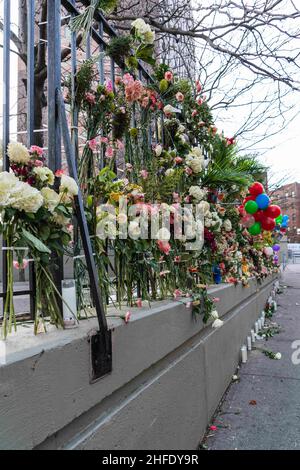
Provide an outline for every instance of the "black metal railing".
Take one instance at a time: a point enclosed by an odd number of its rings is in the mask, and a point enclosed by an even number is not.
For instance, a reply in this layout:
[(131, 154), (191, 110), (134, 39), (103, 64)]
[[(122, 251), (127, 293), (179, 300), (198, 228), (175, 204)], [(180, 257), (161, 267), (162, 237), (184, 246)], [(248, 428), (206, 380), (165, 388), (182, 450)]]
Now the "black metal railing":
[[(61, 89), (62, 78), (61, 57), (62, 28), (66, 28), (69, 21), (80, 13), (74, 0), (63, 0), (47, 1), (47, 20), (36, 26), (36, 9), (39, 2), (32, 0), (27, 0), (27, 41), (26, 64), (26, 91), (27, 95), (26, 116), (26, 128), (16, 134), (27, 133), (27, 146), (35, 144), (38, 131), (47, 134), (47, 151), (48, 165), (54, 172), (62, 167), (62, 150), (68, 165), (70, 175), (77, 180), (77, 157), (80, 146), (80, 136), (78, 110), (75, 105), (70, 108), (70, 126)], [(99, 324), (99, 332), (91, 338), (92, 380), (99, 378), (112, 369), (111, 350), (111, 337), (107, 325), (102, 295), (100, 291), (97, 273), (81, 193), (75, 199), (75, 213), (90, 282), (91, 295), (96, 311)], [(107, 77), (115, 82), (116, 68), (120, 74), (125, 71), (125, 63), (117, 62), (103, 54), (107, 48), (109, 38), (117, 36), (117, 33), (100, 12), (95, 11), (93, 26), (88, 35), (84, 51), (77, 44), (78, 34), (70, 32), (68, 68), (71, 78), (71, 92), (74, 98), (78, 65), (83, 55), (88, 59), (92, 54), (99, 55), (98, 63), (99, 81), (102, 85)], [(11, 49), (11, 26), (12, 20), (11, 1), (4, 0), (3, 57), (3, 171), (9, 171), (9, 163), (6, 150), (11, 137), (10, 125)], [(43, 39), (47, 52), (46, 56), (47, 65), (47, 126), (43, 129), (35, 129), (35, 73), (36, 43), (41, 40), (39, 36), (39, 27), (46, 24), (47, 40)], [(30, 262), (29, 273), (29, 289), (15, 291), (13, 295), (30, 295), (30, 314), (33, 319), (35, 308), (35, 279), (33, 262)], [(3, 256), (2, 273), (3, 288), (1, 294), (4, 307), (7, 288), (7, 265), (6, 256)], [(59, 269), (55, 271), (55, 280), (57, 288), (61, 291), (61, 283), (64, 277), (63, 260), (59, 261)], [(140, 62), (138, 68), (139, 79), (148, 84), (152, 82), (152, 77)], [(157, 120), (153, 125), (154, 132), (158, 140)], [(149, 130), (149, 146), (152, 141), (152, 126)], [(85, 7), (90, 1), (81, 1)], [(7, 247), (3, 241), (3, 254)]]

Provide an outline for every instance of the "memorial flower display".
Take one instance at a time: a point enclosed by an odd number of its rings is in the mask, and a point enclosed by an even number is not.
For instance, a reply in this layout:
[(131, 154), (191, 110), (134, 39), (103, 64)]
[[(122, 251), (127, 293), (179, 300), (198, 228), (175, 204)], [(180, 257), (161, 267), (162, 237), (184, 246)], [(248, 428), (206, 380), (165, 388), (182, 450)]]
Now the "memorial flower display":
[[(213, 328), (220, 328), (223, 323), (219, 318), (216, 303), (208, 294), (208, 285), (224, 282), (247, 286), (250, 278), (255, 277), (259, 280), (278, 270), (278, 254), (275, 247), (288, 222), (278, 206), (273, 205), (259, 180), (265, 169), (253, 156), (239, 156), (238, 145), (234, 137), (227, 137), (217, 129), (201, 84), (177, 77), (167, 64), (157, 64), (153, 57), (154, 33), (142, 19), (134, 21), (129, 35), (112, 39), (106, 54), (125, 65), (125, 71), (101, 83), (96, 62), (93, 58), (84, 61), (77, 70), (74, 90), (70, 79), (65, 80), (65, 99), (71, 109), (75, 109), (86, 140), (76, 155), (79, 180), (103, 298), (117, 306), (141, 306), (148, 302), (169, 298), (183, 303), (196, 315), (202, 315), (204, 322), (211, 320)], [(73, 257), (77, 289), (78, 311), (83, 311), (86, 305), (82, 294), (86, 280), (86, 267), (81, 258), (81, 242), (76, 227), (73, 238), (73, 200), (78, 194), (77, 183), (63, 171), (52, 172), (47, 166), (43, 149), (33, 145), (29, 150), (20, 143), (10, 142), (7, 151), (11, 171), (0, 173), (1, 230), (7, 247), (8, 285), (3, 323), (5, 337), (16, 323), (13, 302), (13, 269), (23, 267), (33, 259), (36, 279), (35, 333), (42, 329), (44, 316), (57, 326), (63, 326), (53, 274), (56, 262), (66, 252)], [(137, 75), (138, 60), (151, 64), (153, 80), (146, 83)]]
[[(138, 19), (133, 22), (130, 34), (112, 40), (107, 52), (116, 61), (121, 60), (127, 65), (124, 73), (116, 76), (114, 83), (107, 81), (100, 86), (96, 67), (92, 60), (84, 62), (77, 72), (77, 92), (72, 95), (70, 86), (67, 82), (67, 101), (78, 108), (87, 137), (85, 148), (78, 158), (81, 185), (89, 215), (89, 228), (93, 240), (102, 294), (117, 306), (125, 302), (130, 306), (136, 305), (138, 301), (162, 299), (169, 297), (185, 303), (195, 314), (203, 314), (206, 322), (210, 317), (218, 328), (222, 323), (216, 316), (216, 306), (207, 293), (207, 285), (214, 283), (225, 282), (247, 286), (249, 277), (261, 279), (279, 268), (273, 256), (267, 255), (265, 250), (270, 242), (266, 236), (267, 223), (258, 234), (246, 228), (241, 203), (247, 196), (249, 186), (260, 187), (256, 180), (266, 169), (252, 157), (239, 156), (236, 138), (224, 136), (216, 127), (201, 83), (178, 78), (167, 64), (158, 64), (145, 55), (145, 61), (153, 65), (153, 82), (144, 83), (137, 75), (137, 51), (144, 47), (152, 55), (154, 35), (144, 20)], [(165, 216), (170, 224), (164, 229), (159, 229)], [(180, 225), (190, 219), (183, 232)], [(153, 231), (153, 220), (159, 224)], [(127, 206), (124, 213), (121, 204)]]

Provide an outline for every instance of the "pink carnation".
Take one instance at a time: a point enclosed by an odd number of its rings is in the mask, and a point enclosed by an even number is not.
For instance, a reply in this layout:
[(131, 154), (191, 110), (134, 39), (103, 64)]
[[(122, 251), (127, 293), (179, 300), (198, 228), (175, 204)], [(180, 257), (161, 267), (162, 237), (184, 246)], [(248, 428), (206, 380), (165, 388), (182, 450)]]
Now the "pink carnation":
[(38, 146), (34, 145), (33, 144), (30, 148), (30, 152), (32, 153), (36, 153), (40, 156), (44, 155), (42, 154), (44, 153), (42, 148)]

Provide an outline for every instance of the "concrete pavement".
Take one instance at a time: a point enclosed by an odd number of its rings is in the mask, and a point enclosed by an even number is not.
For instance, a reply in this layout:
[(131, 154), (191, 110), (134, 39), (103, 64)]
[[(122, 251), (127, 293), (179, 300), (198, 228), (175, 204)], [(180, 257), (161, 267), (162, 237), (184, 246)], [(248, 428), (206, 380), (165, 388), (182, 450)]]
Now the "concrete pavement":
[[(237, 373), (240, 381), (232, 383), (227, 392), (212, 423), (217, 429), (209, 432), (202, 444), (210, 450), (285, 450), (300, 450), (300, 264), (288, 265), (280, 284), (287, 286), (281, 295), (277, 296), (278, 310), (274, 315), (272, 320), (281, 326), (281, 332), (267, 341), (263, 340), (255, 343), (256, 348), (248, 356), (248, 363), (242, 364)], [(265, 349), (283, 354), (281, 360), (271, 360), (262, 353), (260, 349)]]

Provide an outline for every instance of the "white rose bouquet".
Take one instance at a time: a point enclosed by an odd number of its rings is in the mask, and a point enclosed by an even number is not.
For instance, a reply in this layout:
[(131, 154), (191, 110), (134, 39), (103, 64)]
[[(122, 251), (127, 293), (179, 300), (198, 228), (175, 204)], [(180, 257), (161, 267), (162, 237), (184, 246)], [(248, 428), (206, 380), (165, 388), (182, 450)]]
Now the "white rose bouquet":
[[(27, 248), (31, 259), (33, 259), (36, 279), (36, 295), (35, 332), (37, 332), (40, 322), (44, 323), (44, 316), (49, 317), (51, 322), (58, 326), (63, 326), (62, 314), (57, 303), (57, 297), (58, 293), (54, 284), (51, 270), (54, 259), (63, 255), (64, 251), (71, 241), (71, 222), (73, 214), (72, 198), (79, 192), (76, 182), (66, 175), (61, 175), (61, 183), (57, 191), (51, 187), (54, 183), (55, 178), (53, 172), (46, 166), (42, 148), (34, 146), (29, 150), (20, 143), (9, 143), (7, 151), (10, 163), (11, 172), (0, 172), (0, 208), (1, 214), (0, 229), (6, 244), (7, 270), (7, 290), (5, 298), (3, 325), (3, 334), (4, 338), (11, 332), (12, 326), (16, 327), (16, 319), (13, 300), (13, 272), (14, 266), (22, 267), (29, 262), (24, 259), (24, 247)], [(18, 258), (14, 263), (14, 253)]]

